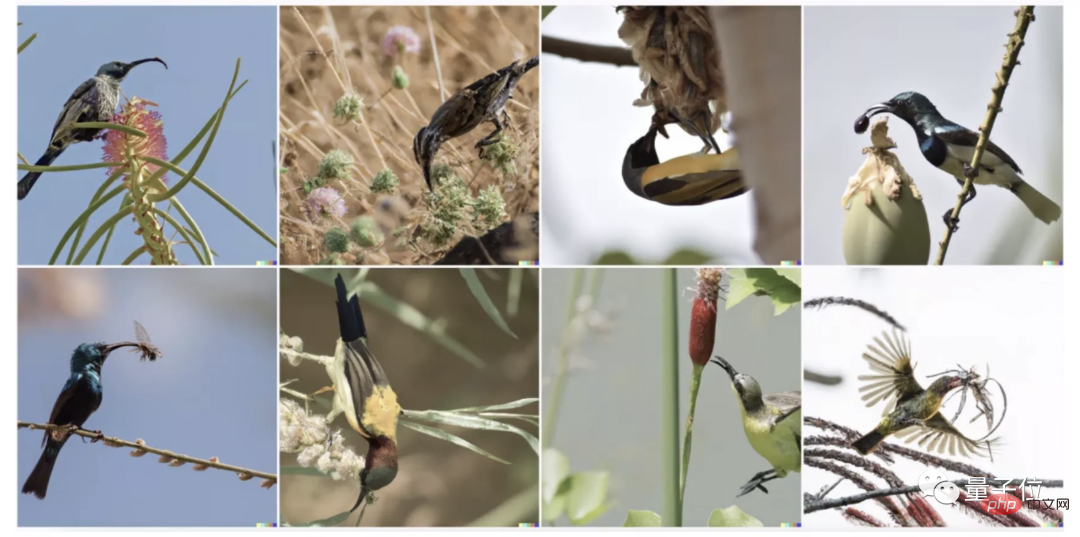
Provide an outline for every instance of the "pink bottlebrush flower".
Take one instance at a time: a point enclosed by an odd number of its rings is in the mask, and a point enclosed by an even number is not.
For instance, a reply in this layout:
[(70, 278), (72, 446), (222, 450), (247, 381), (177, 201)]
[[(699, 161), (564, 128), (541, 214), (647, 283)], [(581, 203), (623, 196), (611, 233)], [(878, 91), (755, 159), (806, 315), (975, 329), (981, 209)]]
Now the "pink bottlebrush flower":
[(415, 53), (419, 53), (421, 45), (420, 36), (408, 26), (394, 26), (389, 29), (385, 35), (382, 44), (383, 51), (389, 57), (394, 58), (407, 52)]
[[(133, 98), (122, 107), (121, 111), (115, 114), (110, 122), (127, 126), (140, 130), (148, 135), (144, 138), (126, 134), (116, 130), (108, 130), (104, 136), (105, 142), (102, 162), (126, 162), (127, 149), (131, 148), (135, 156), (149, 156), (167, 161), (167, 142), (163, 132), (163, 121), (160, 113), (154, 110), (146, 110), (147, 106), (156, 106), (156, 104), (142, 99)], [(146, 162), (145, 167), (151, 174), (158, 170), (159, 166)], [(107, 176), (115, 173), (120, 167), (107, 169)], [(161, 179), (167, 183), (167, 178), (163, 175)]]
[(311, 191), (306, 200), (307, 204), (306, 209), (309, 216), (313, 219), (325, 216), (330, 216), (340, 218), (346, 214), (346, 207), (344, 198), (334, 188), (328, 187), (320, 187)]

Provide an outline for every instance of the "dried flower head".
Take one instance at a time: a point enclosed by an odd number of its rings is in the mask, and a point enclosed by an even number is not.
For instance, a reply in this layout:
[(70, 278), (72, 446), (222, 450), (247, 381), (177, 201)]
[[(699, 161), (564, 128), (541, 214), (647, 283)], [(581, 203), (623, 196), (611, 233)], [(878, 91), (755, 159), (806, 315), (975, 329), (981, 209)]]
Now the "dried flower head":
[(313, 190), (306, 198), (306, 210), (310, 218), (314, 220), (323, 217), (335, 217), (339, 218), (344, 216), (347, 210), (343, 197), (333, 187), (321, 187)]
[(383, 53), (392, 58), (402, 56), (407, 52), (417, 54), (420, 50), (421, 43), (419, 35), (409, 27), (400, 25), (391, 27), (384, 36), (382, 44)]
[(337, 480), (357, 480), (365, 462), (363, 458), (346, 446), (340, 431), (332, 433), (324, 416), (310, 413), (294, 400), (282, 398), (279, 404), (279, 441), (280, 451), (284, 453), (297, 453), (297, 463), (304, 467), (313, 467)]
[(350, 178), (349, 169), (353, 164), (353, 158), (347, 152), (335, 149), (328, 152), (321, 161), (318, 167), (318, 176), (326, 180), (339, 179), (346, 179)]
[[(168, 161), (167, 150), (167, 142), (163, 132), (163, 121), (160, 113), (154, 110), (147, 110), (147, 106), (157, 106), (151, 102), (133, 96), (112, 119), (112, 123), (131, 127), (146, 133), (147, 137), (139, 137), (116, 130), (106, 130), (103, 156), (103, 162), (126, 162), (128, 149), (136, 156), (149, 156)], [(147, 162), (144, 167), (151, 173), (158, 170), (159, 166)], [(121, 167), (115, 167), (107, 169), (107, 174), (111, 176)], [(163, 174), (162, 181), (166, 179)]]
[(333, 113), (335, 118), (345, 121), (358, 121), (360, 118), (360, 112), (363, 107), (363, 100), (360, 95), (350, 92), (342, 96), (335, 104), (333, 108)]
[(514, 160), (518, 152), (518, 146), (509, 139), (504, 132), (499, 138), (497, 142), (484, 148), (481, 158), (490, 164), (492, 168), (499, 171), (505, 176), (515, 176), (517, 172)]
[(323, 245), (331, 252), (338, 253), (343, 253), (348, 250), (349, 240), (348, 234), (344, 230), (335, 227), (327, 231), (324, 237)]

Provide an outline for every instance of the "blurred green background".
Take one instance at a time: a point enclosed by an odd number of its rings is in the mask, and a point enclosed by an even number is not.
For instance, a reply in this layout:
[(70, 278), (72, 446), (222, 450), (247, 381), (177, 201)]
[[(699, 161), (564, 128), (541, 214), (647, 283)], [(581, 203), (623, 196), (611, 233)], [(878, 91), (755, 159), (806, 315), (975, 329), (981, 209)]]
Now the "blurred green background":
[[(481, 307), (458, 270), (433, 268), (375, 268), (368, 271), (366, 280), (379, 286), (386, 294), (422, 312), (483, 361), (482, 368), (469, 363), (426, 334), (400, 322), (399, 318), (376, 306), (361, 293), (360, 300), (369, 334), (369, 347), (384, 368), (404, 410), (442, 410), (503, 403), (538, 396), (538, 275), (535, 269), (478, 269), (477, 275), (517, 339), (501, 331)], [(378, 500), (364, 512), (363, 526), (423, 526), (510, 525), (539, 521), (538, 456), (521, 437), (511, 434), (438, 426), (513, 464), (505, 465), (454, 445), (399, 426), (399, 472), (394, 483), (377, 492)], [(357, 269), (305, 269), (324, 273), (312, 278), (291, 270), (281, 270), (281, 329), (290, 336), (302, 337), (305, 352), (332, 356), (339, 335), (333, 287), (327, 285), (339, 271), (348, 283), (357, 273)], [(357, 482), (285, 474), (281, 479), (280, 508), (283, 521), (296, 524), (329, 517), (352, 507), (360, 488)], [(288, 387), (309, 394), (330, 384), (325, 367), (306, 361), (296, 368), (280, 359), (281, 382), (298, 379)], [(367, 451), (367, 443), (340, 416), (332, 426), (344, 433), (346, 443), (362, 455)], [(512, 270), (523, 273), (517, 315), (508, 314), (508, 292)], [(281, 467), (296, 465), (295, 454), (281, 454)], [(540, 434), (534, 426), (520, 422), (511, 423), (535, 435)], [(537, 404), (522, 407), (519, 412), (539, 414)], [(344, 525), (355, 525), (355, 514)]]
[[(589, 333), (571, 351), (571, 371), (567, 380), (552, 446), (568, 456), (571, 472), (610, 471), (607, 499), (615, 503), (589, 526), (622, 526), (629, 509), (662, 512), (661, 416), (662, 342), (662, 269), (624, 268), (603, 270), (602, 283), (594, 305), (606, 318), (607, 330)], [(716, 364), (706, 366), (699, 393), (693, 432), (693, 445), (685, 496), (683, 525), (705, 526), (713, 509), (736, 505), (768, 527), (800, 521), (801, 489), (799, 473), (766, 484), (769, 494), (756, 491), (736, 500), (738, 489), (756, 473), (771, 467), (750, 446), (742, 429), (738, 403), (728, 376)], [(777, 317), (770, 298), (752, 296), (725, 312), (725, 302), (719, 302), (714, 353), (723, 356), (739, 371), (757, 379), (766, 393), (801, 389), (800, 308), (793, 308)], [(548, 411), (552, 380), (564, 327), (573, 269), (544, 269), (544, 412)], [(684, 433), (692, 366), (688, 351), (690, 313), (697, 280), (692, 269), (678, 269), (677, 286), (684, 290), (678, 301), (680, 435)], [(589, 293), (589, 270), (582, 293)], [(565, 516), (556, 525), (568, 525)]]

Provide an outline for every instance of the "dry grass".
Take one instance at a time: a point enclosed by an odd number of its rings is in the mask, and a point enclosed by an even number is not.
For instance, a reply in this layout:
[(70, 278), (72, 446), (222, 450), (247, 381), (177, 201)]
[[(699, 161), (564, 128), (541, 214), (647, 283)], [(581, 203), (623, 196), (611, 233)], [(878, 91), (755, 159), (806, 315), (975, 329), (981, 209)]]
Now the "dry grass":
[[(387, 239), (366, 249), (355, 246), (341, 260), (350, 264), (429, 264), (437, 260), (465, 235), (479, 235), (485, 232), (462, 220), (453, 239), (439, 245), (424, 239), (420, 229), (428, 212), (423, 200), (428, 195), (421, 168), (413, 159), (412, 139), (445, 99), (465, 86), (518, 59), (527, 59), (539, 53), (539, 8), (470, 6), (429, 8), (440, 70), (436, 68), (425, 7), (281, 7), (280, 82), (281, 178), (281, 263), (296, 265), (318, 264), (329, 256), (322, 239), (332, 226), (348, 230), (353, 219), (364, 214), (374, 218)], [(539, 209), (539, 75), (536, 69), (521, 79), (507, 109), (512, 122), (505, 132), (518, 148), (514, 163), (517, 174), (504, 174), (479, 158), (473, 144), (494, 129), (490, 122), (441, 146), (434, 163), (445, 164), (467, 184), (473, 196), (492, 184), (506, 201), (504, 222)], [(350, 180), (328, 182), (345, 197), (347, 212), (343, 218), (310, 216), (305, 213), (303, 182), (314, 177), (320, 160), (333, 148), (347, 152), (354, 159)], [(395, 59), (382, 52), (382, 40), (388, 29), (399, 24), (410, 27), (421, 37), (420, 52)], [(334, 119), (333, 106), (348, 90), (363, 97), (362, 119), (352, 122)], [(370, 193), (371, 180), (385, 167), (393, 171), (401, 184), (391, 197)], [(392, 89), (391, 72), (399, 63), (409, 76), (406, 90)], [(439, 71), (445, 91), (440, 99)]]

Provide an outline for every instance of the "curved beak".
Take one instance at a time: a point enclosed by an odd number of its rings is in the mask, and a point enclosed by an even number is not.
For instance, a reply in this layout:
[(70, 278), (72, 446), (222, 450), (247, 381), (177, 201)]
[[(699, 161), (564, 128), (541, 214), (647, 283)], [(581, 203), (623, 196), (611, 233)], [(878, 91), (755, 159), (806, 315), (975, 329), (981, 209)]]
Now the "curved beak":
[(891, 113), (895, 110), (895, 106), (890, 102), (883, 102), (870, 107), (864, 112), (863, 116), (869, 118), (875, 115), (883, 113)]
[(349, 513), (354, 512), (364, 501), (370, 495), (372, 491), (367, 485), (363, 483), (363, 479), (361, 479), (361, 490), (357, 500), (354, 506), (350, 509)]
[(125, 347), (137, 347), (140, 345), (138, 343), (128, 342), (122, 342), (100, 346), (100, 352), (102, 353), (103, 357), (107, 358), (114, 350)]
[(728, 374), (732, 381), (734, 381), (737, 374), (737, 371), (725, 360), (719, 356), (714, 356), (711, 362), (716, 364), (723, 368)]
[(159, 58), (155, 57), (154, 58), (150, 58), (138, 60), (130, 63), (126, 64), (124, 73), (125, 75), (136, 66), (144, 63), (153, 62), (161, 63), (168, 70), (167, 64)]
[(649, 199), (643, 190), (642, 177), (647, 169), (660, 163), (655, 146), (655, 141), (659, 128), (654, 124), (645, 135), (630, 145), (625, 155), (622, 170), (622, 176), (627, 187), (635, 194), (642, 198)]

